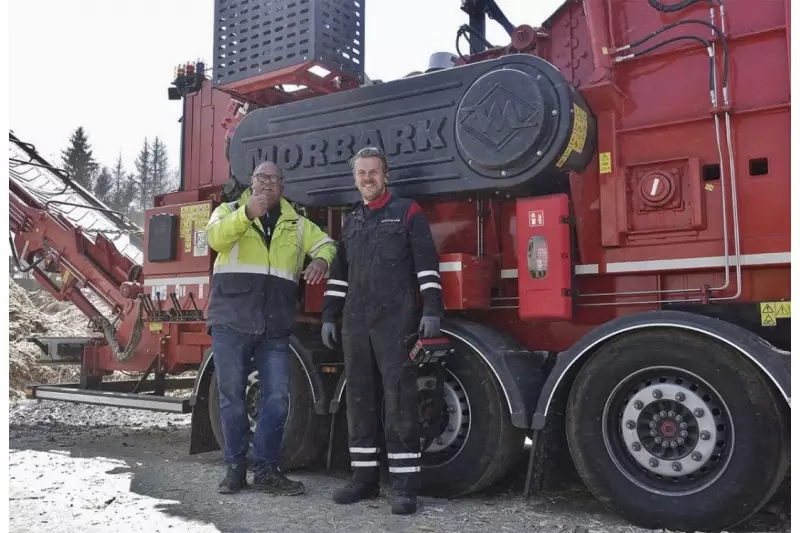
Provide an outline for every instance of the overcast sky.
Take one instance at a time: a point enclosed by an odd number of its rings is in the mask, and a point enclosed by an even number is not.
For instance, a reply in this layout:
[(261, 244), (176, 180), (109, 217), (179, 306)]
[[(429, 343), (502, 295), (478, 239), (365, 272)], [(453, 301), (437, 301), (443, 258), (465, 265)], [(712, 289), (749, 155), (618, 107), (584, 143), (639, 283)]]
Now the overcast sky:
[[(143, 139), (159, 136), (167, 143), (171, 166), (177, 166), (180, 141), (180, 102), (167, 100), (167, 90), (176, 64), (202, 57), (211, 64), (213, 29), (213, 0), (9, 0), (9, 60), (10, 76), (9, 127), (23, 140), (33, 143), (44, 156), (56, 163), (73, 130), (80, 124), (86, 129), (97, 160), (110, 167), (121, 152), (125, 166), (131, 171)], [(429, 55), (437, 51), (455, 51), (456, 29), (468, 19), (460, 9), (460, 0), (366, 0), (366, 72), (372, 78), (388, 81), (427, 67)], [(501, 0), (497, 1), (512, 24), (539, 25), (561, 4), (563, 0)], [(496, 22), (487, 21), (488, 39), (494, 44), (508, 44), (509, 38)], [(464, 41), (461, 50), (469, 49)]]

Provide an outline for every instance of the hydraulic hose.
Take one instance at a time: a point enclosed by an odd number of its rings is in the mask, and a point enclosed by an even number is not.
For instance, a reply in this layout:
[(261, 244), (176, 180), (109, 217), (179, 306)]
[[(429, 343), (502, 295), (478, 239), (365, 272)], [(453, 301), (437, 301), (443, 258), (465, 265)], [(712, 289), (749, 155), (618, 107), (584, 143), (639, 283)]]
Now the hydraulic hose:
[(710, 5), (713, 0), (683, 0), (674, 4), (666, 4), (659, 0), (649, 0), (649, 4), (656, 10), (666, 13), (673, 13), (684, 9), (700, 2), (707, 1)]

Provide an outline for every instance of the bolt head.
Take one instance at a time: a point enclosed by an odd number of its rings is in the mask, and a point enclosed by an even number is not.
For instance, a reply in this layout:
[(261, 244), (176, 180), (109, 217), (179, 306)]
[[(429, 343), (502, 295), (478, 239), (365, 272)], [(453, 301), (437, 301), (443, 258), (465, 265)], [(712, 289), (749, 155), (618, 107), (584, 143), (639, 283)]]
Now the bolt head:
[(686, 430), (682, 430), (680, 433), (680, 436), (684, 438), (688, 437), (688, 432)]
[(677, 447), (678, 443), (675, 441), (671, 441), (670, 443), (670, 447), (674, 449), (675, 448)]
[(684, 401), (685, 399), (685, 394), (680, 392), (676, 394), (676, 400), (680, 402)]
[(632, 420), (628, 420), (626, 423), (626, 427), (629, 429), (634, 429), (635, 427), (635, 422)]
[(446, 428), (446, 431), (449, 432), (453, 432), (454, 430), (454, 426), (452, 424), (448, 424)]
[(680, 415), (677, 415), (675, 418), (675, 419), (677, 422), (681, 422), (683, 419), (684, 418)]
[(536, 154), (539, 158), (540, 157), (543, 155), (543, 151), (539, 150), (538, 150)]
[(635, 409), (640, 410), (644, 407), (644, 405), (642, 401), (637, 400), (637, 401), (634, 402), (634, 405)]
[(649, 461), (650, 466), (654, 468), (658, 466), (659, 462), (657, 459), (653, 458), (652, 457)]
[(675, 417), (675, 412), (673, 411), (669, 411), (668, 413), (668, 417), (673, 418)]
[(688, 426), (689, 425), (685, 422), (681, 422), (679, 426), (680, 426), (681, 429), (686, 429)]
[(455, 413), (456, 409), (456, 408), (452, 406), (448, 406), (448, 413), (453, 414), (451, 413)]
[(657, 434), (658, 433), (654, 430), (652, 430), (648, 433), (650, 433), (650, 436), (655, 437)]
[(504, 176), (508, 175), (507, 174), (507, 171), (501, 171), (501, 175)]
[(683, 445), (685, 441), (684, 440), (684, 439), (680, 437), (676, 439), (677, 444), (679, 445)]
[(667, 417), (667, 412), (662, 410), (662, 411), (659, 412), (660, 417), (663, 418)]
[(672, 463), (672, 469), (677, 472), (682, 470), (682, 465), (681, 463), (676, 461)]
[(661, 437), (656, 436), (654, 440), (655, 443), (658, 444), (662, 442), (662, 441)]
[(653, 421), (658, 422), (662, 419), (661, 418), (659, 415), (654, 415), (653, 417)]
[(653, 421), (652, 420), (649, 424), (649, 426), (651, 429), (655, 429), (657, 424)]
[(662, 448), (666, 448), (669, 447), (670, 443), (667, 441), (662, 441), (661, 444)]
[(700, 434), (700, 438), (703, 440), (709, 440), (710, 436), (710, 433), (707, 431), (702, 431)]
[(699, 452), (693, 452), (691, 455), (692, 459), (696, 461), (698, 461), (702, 460), (703, 457), (701, 453)]
[(440, 437), (435, 440), (436, 444), (440, 445), (444, 444), (444, 440)]
[(554, 109), (553, 111), (552, 109), (552, 115), (554, 115), (554, 116), (558, 114), (558, 111)]
[(662, 392), (658, 389), (657, 389), (653, 391), (653, 397), (657, 399), (660, 399), (662, 396)]
[(702, 417), (704, 414), (704, 410), (700, 408), (696, 408), (693, 412), (696, 417)]
[(638, 442), (634, 442), (632, 445), (632, 449), (637, 452), (641, 450), (642, 447), (640, 443)]

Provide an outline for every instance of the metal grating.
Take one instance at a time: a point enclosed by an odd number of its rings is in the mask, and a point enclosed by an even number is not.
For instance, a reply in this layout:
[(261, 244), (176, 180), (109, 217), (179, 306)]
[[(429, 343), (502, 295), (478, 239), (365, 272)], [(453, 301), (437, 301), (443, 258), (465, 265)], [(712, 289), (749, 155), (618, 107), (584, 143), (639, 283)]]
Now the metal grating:
[(213, 81), (215, 86), (222, 86), (313, 61), (327, 70), (364, 81), (364, 0), (215, 0)]

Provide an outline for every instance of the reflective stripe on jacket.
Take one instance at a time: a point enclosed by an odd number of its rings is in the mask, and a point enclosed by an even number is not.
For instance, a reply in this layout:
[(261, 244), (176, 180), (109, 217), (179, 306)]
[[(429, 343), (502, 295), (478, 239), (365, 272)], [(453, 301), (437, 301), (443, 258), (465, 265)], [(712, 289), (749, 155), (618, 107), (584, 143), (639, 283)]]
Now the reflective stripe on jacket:
[(275, 226), (269, 247), (263, 237), (263, 228), (259, 219), (249, 220), (245, 213), (245, 206), (252, 193), (249, 188), (238, 201), (222, 204), (215, 209), (206, 228), (208, 243), (218, 254), (214, 265), (207, 321), (207, 327), (225, 325), (243, 333), (259, 335), (265, 331), (270, 338), (289, 336), (293, 327), (297, 301), (297, 288), (306, 256), (324, 259), (330, 266), (336, 253), (335, 243), (313, 222), (299, 215), (285, 199), (281, 198), (281, 213)]

